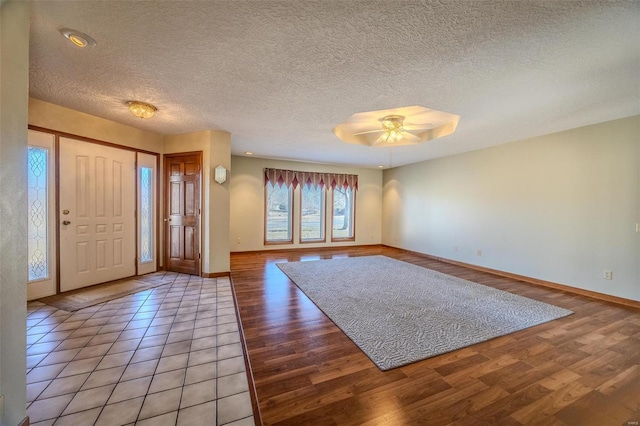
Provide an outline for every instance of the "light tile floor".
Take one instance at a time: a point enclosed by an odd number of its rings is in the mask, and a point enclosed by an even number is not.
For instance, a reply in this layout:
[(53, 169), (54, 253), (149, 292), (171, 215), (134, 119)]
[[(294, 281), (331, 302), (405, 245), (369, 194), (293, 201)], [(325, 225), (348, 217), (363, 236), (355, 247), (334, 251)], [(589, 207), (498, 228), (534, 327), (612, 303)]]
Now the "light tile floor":
[(27, 334), (27, 411), (32, 425), (72, 425), (76, 426), (93, 425), (218, 425), (249, 426), (255, 424), (229, 278), (206, 279), (187, 275), (161, 272), (171, 283), (71, 313), (37, 302), (28, 302)]

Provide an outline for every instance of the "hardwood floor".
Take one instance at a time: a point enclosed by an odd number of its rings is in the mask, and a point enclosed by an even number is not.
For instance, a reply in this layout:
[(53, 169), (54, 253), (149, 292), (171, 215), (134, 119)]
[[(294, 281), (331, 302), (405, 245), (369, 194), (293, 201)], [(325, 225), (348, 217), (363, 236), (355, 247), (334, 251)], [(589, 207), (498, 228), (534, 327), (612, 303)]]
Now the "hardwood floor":
[[(382, 246), (363, 247), (231, 254), (231, 270), (262, 418), (264, 425), (448, 425), (637, 425), (640, 420), (640, 310), (538, 286), (426, 258), (417, 254)], [(503, 290), (573, 310), (574, 315), (449, 353), (385, 372), (380, 371), (340, 329), (335, 326), (275, 265), (279, 262), (371, 255), (381, 254)]]

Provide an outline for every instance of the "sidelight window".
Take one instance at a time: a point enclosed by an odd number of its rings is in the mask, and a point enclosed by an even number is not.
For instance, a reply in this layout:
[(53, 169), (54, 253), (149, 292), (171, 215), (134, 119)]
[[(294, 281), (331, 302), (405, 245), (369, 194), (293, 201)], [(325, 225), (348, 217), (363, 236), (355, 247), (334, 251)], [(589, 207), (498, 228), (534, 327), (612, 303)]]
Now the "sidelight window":
[(28, 280), (32, 281), (45, 279), (49, 278), (49, 225), (49, 214), (48, 161), (49, 153), (47, 148), (28, 146), (28, 174), (27, 178), (28, 194)]
[(153, 261), (153, 177), (153, 168), (144, 167), (140, 167), (140, 206), (141, 210), (140, 215), (140, 262), (145, 263)]

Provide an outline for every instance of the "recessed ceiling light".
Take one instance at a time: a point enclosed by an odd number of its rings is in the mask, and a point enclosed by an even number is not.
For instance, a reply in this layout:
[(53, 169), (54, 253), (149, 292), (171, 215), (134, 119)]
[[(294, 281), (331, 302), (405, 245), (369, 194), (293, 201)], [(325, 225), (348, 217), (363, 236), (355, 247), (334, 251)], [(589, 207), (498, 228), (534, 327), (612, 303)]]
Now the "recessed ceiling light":
[(254, 152), (249, 151), (245, 151), (244, 154), (249, 156), (254, 154), (252, 153)]
[(384, 168), (384, 166), (383, 165), (379, 165), (376, 167), (380, 168)]
[(81, 32), (75, 30), (64, 28), (59, 32), (73, 44), (78, 47), (83, 48), (90, 46), (95, 46), (96, 42), (93, 38)]

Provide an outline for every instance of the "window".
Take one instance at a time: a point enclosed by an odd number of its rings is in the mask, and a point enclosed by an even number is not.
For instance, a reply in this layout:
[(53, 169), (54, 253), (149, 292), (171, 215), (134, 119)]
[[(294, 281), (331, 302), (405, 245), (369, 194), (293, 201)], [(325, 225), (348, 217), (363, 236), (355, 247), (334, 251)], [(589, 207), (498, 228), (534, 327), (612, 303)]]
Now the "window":
[[(358, 188), (358, 176), (350, 174), (297, 171), (281, 169), (264, 168), (265, 196), (265, 244), (294, 243), (293, 226), (295, 226), (296, 239), (299, 243), (316, 242), (327, 242), (327, 215), (332, 216), (331, 225), (331, 241), (355, 241), (355, 193)], [(294, 193), (299, 193), (301, 200), (294, 214), (293, 207)], [(333, 195), (331, 203), (327, 202), (327, 193), (330, 189)]]
[(285, 243), (289, 243), (293, 241), (292, 229), (293, 209), (293, 190), (291, 186), (275, 184), (268, 182), (265, 186), (265, 196), (266, 200), (265, 209), (265, 243), (270, 244)]
[(28, 146), (28, 175), (27, 179), (28, 191), (28, 281), (45, 279), (49, 277), (49, 256), (48, 252), (49, 240), (48, 214), (49, 210), (48, 199), (48, 149), (34, 146)]
[(355, 226), (354, 222), (355, 214), (355, 192), (349, 187), (340, 187), (336, 186), (333, 190), (333, 203), (332, 226), (332, 240), (351, 240), (355, 239)]
[(153, 259), (153, 198), (153, 186), (152, 169), (148, 167), (140, 167), (140, 241), (141, 245), (140, 256), (140, 262), (143, 263), (151, 262)]
[(325, 196), (326, 192), (324, 186), (319, 186), (303, 185), (301, 189), (300, 229), (301, 227), (300, 238), (300, 242), (310, 242), (325, 241)]

